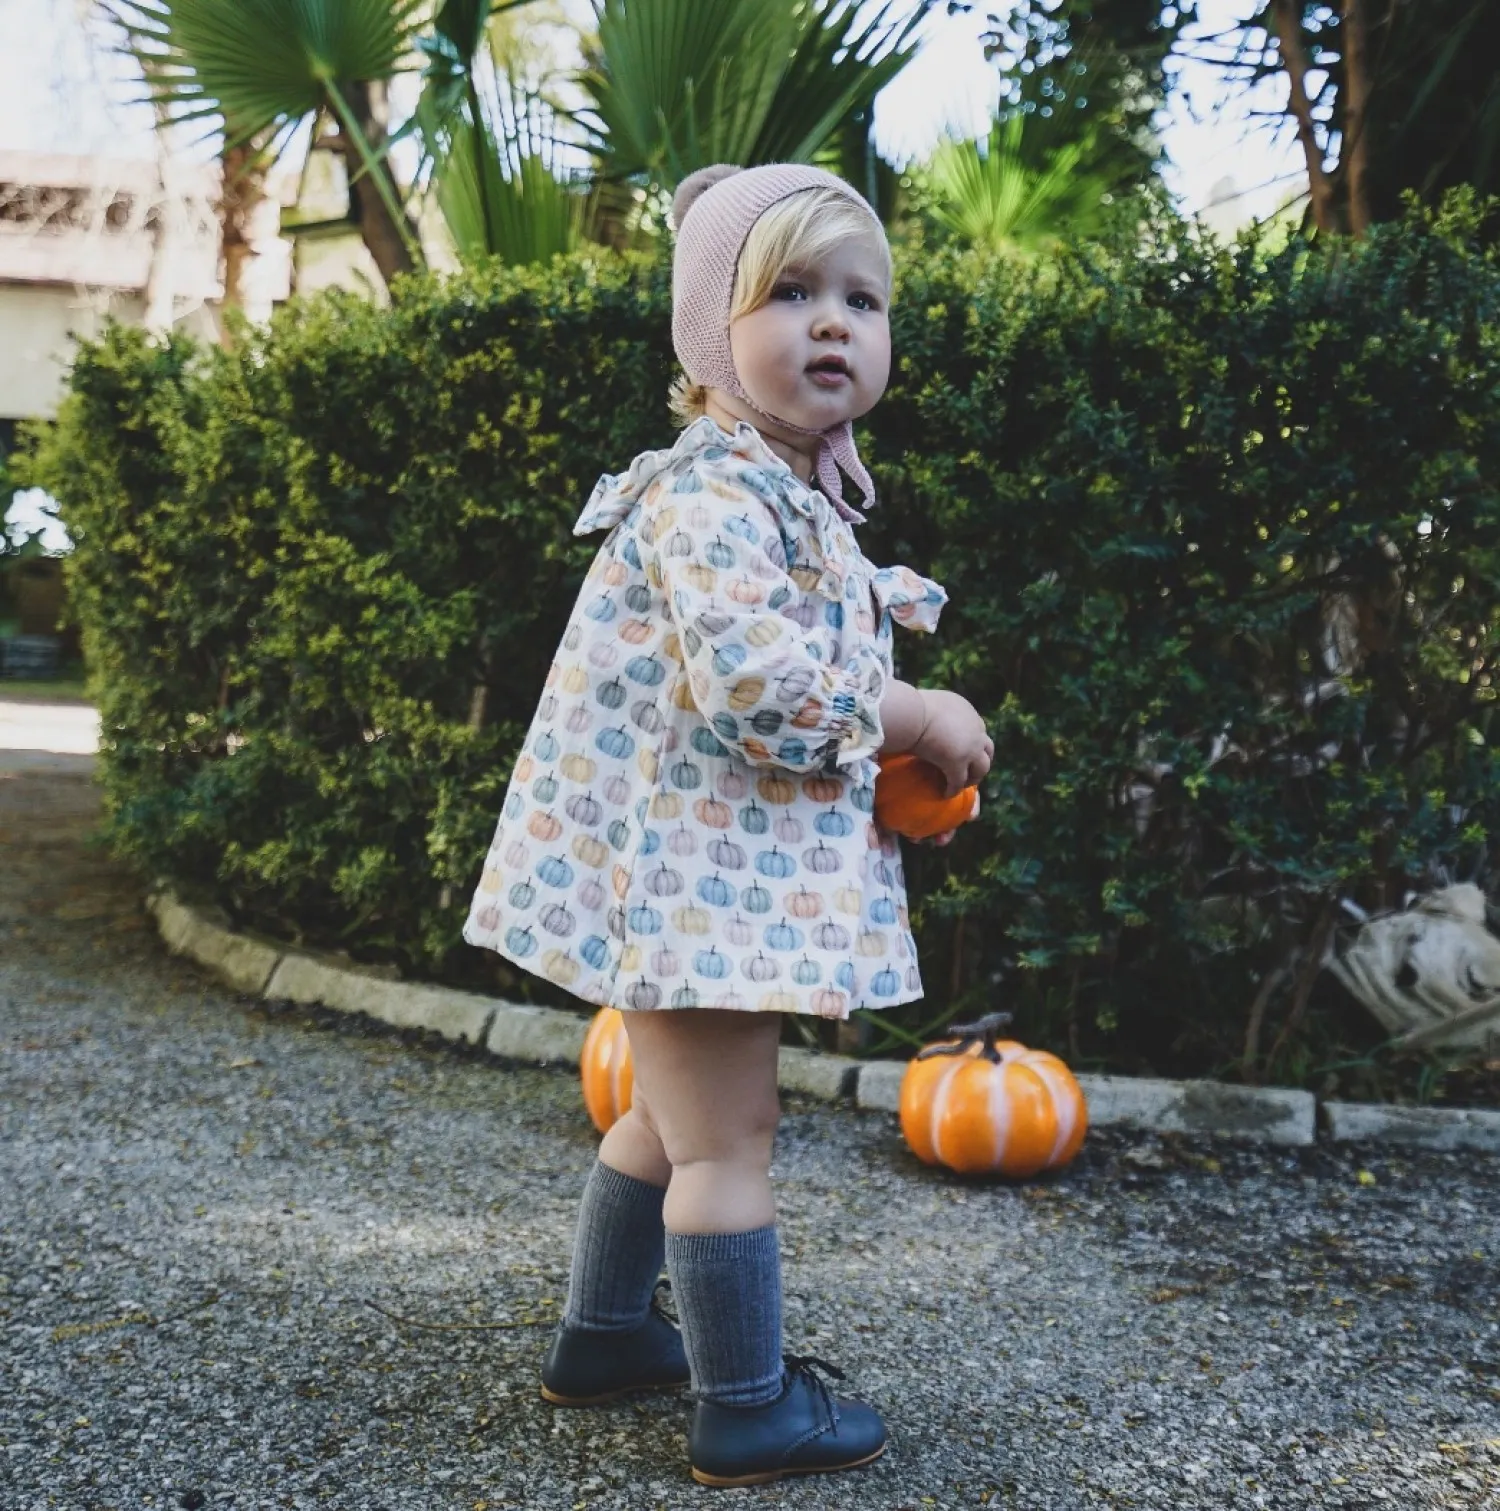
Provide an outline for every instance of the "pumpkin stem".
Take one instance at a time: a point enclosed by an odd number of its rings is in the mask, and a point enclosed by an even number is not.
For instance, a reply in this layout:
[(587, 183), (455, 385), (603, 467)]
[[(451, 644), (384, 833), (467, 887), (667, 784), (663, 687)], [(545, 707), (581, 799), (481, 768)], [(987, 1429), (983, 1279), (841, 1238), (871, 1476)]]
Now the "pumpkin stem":
[(998, 1063), (1000, 1056), (995, 1046), (997, 1037), (1012, 1020), (1013, 1015), (1007, 1012), (997, 1012), (986, 1016), (973, 1024), (953, 1025), (950, 1031), (955, 1036), (953, 1041), (929, 1046), (918, 1053), (918, 1060), (944, 1055), (962, 1055), (977, 1040), (982, 1039), (984, 1044), (983, 1057)]

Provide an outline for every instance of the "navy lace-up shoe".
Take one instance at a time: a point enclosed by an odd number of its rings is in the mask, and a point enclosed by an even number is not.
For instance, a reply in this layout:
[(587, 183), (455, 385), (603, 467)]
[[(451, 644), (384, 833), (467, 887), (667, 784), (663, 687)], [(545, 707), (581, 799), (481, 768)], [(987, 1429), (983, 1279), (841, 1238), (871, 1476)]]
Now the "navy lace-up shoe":
[(830, 1472), (860, 1467), (877, 1459), (887, 1448), (887, 1431), (877, 1411), (861, 1402), (834, 1396), (815, 1369), (841, 1380), (842, 1372), (814, 1357), (788, 1355), (783, 1393), (777, 1400), (755, 1407), (735, 1407), (699, 1400), (689, 1434), (689, 1455), (694, 1480), (712, 1487), (735, 1487), (765, 1483), (793, 1475)]
[(683, 1389), (688, 1385), (690, 1374), (680, 1332), (662, 1308), (657, 1293), (645, 1321), (635, 1330), (618, 1332), (559, 1327), (543, 1365), (541, 1393), (547, 1401), (559, 1406), (588, 1406), (602, 1404), (638, 1391)]

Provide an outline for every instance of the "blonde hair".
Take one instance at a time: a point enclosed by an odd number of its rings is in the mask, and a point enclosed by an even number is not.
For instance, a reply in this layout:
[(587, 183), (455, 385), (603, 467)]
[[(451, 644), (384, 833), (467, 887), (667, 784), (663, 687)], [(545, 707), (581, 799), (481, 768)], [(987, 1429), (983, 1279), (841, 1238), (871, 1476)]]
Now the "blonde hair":
[[(891, 252), (883, 229), (863, 206), (837, 188), (809, 188), (790, 194), (767, 209), (752, 226), (739, 257), (730, 306), (730, 323), (767, 304), (775, 287), (790, 268), (814, 265), (845, 239), (860, 238), (868, 241), (880, 251), (887, 292), (891, 285), (893, 273)], [(705, 413), (709, 389), (680, 374), (671, 387), (668, 404), (677, 423), (684, 427)]]

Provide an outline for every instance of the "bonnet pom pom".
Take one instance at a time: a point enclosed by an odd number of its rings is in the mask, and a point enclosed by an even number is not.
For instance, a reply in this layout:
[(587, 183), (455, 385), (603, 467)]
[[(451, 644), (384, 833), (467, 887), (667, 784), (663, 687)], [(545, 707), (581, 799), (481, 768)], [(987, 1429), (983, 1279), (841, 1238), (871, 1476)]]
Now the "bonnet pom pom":
[(687, 176), (679, 185), (674, 194), (672, 210), (674, 224), (679, 232), (690, 209), (706, 191), (722, 180), (742, 171), (738, 165), (716, 164), (698, 170)]

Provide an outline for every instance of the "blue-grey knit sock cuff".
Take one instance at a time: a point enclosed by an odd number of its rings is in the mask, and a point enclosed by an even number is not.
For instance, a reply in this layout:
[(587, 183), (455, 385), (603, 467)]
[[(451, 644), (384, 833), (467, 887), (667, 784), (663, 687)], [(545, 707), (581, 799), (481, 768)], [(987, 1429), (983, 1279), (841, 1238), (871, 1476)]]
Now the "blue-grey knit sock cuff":
[(758, 1229), (737, 1233), (683, 1234), (666, 1232), (666, 1242), (669, 1255), (678, 1262), (705, 1263), (732, 1261), (762, 1261), (779, 1257), (778, 1228), (773, 1224)]
[(600, 1160), (591, 1175), (599, 1184), (601, 1194), (611, 1201), (639, 1211), (642, 1216), (650, 1216), (660, 1223), (667, 1189), (644, 1181), (617, 1170)]

